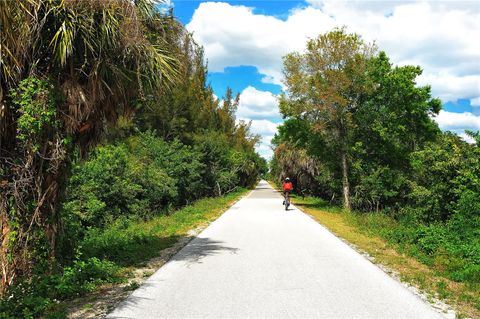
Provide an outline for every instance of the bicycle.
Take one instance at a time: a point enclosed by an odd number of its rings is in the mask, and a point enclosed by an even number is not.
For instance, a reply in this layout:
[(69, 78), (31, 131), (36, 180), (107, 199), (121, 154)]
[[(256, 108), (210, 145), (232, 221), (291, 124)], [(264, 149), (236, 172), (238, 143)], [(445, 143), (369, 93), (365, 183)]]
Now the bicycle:
[(284, 200), (283, 203), (285, 207), (285, 209), (287, 212), (290, 205), (290, 203), (289, 192), (285, 192), (284, 196)]

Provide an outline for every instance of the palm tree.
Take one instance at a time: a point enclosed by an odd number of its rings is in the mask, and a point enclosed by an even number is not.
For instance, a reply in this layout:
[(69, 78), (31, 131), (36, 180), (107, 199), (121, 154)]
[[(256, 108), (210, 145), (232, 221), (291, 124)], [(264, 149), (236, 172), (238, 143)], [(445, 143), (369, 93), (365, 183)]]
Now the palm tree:
[[(59, 217), (55, 214), (60, 182), (64, 174), (69, 152), (76, 145), (84, 155), (101, 135), (106, 123), (115, 121), (120, 115), (131, 114), (136, 101), (143, 101), (148, 92), (153, 92), (175, 79), (176, 61), (168, 51), (169, 46), (165, 39), (158, 35), (168, 19), (157, 12), (154, 0), (22, 0), (0, 2), (0, 214), (1, 241), (0, 260), (3, 275), (0, 293), (19, 275), (28, 275), (34, 261), (32, 253), (32, 243), (36, 238), (47, 237), (50, 255), (54, 255), (55, 242), (59, 227)], [(37, 132), (21, 142), (16, 136), (19, 130), (18, 119), (25, 113), (16, 99), (24, 97), (20, 83), (29, 78), (39, 79), (51, 85), (52, 96), (59, 95), (61, 99), (55, 99), (55, 126), (51, 123), (41, 127), (41, 132)], [(36, 105), (32, 111), (34, 116), (42, 114)], [(43, 97), (34, 94), (29, 97), (37, 102)], [(10, 239), (12, 230), (16, 233), (15, 242)]]

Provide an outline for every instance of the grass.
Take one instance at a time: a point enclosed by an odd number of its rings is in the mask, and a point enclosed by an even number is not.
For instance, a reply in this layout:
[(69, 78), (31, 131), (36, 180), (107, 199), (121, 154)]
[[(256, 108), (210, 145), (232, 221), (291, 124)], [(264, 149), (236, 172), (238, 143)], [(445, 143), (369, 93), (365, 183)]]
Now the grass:
[(405, 249), (396, 244), (389, 243), (382, 235), (388, 229), (392, 229), (398, 226), (394, 220), (382, 214), (369, 213), (363, 214), (352, 212), (344, 212), (341, 208), (330, 205), (321, 199), (310, 197), (303, 198), (292, 195), (292, 202), (301, 209), (338, 236), (353, 244), (356, 248), (367, 253), (374, 258), (375, 262), (385, 266), (397, 273), (401, 280), (418, 288), (429, 296), (442, 299), (454, 308), (460, 318), (480, 318), (480, 289), (478, 284), (472, 283), (461, 283), (445, 278), (444, 274), (433, 266), (428, 266), (417, 259), (404, 253)]
[(124, 267), (137, 266), (154, 257), (163, 249), (170, 247), (182, 238), (189, 237), (188, 232), (192, 229), (203, 226), (217, 218), (236, 200), (248, 191), (243, 189), (222, 197), (201, 199), (193, 204), (176, 211), (169, 215), (160, 215), (148, 221), (128, 221), (123, 220), (113, 224), (104, 230), (91, 229), (82, 244), (82, 252), (85, 257), (95, 257), (112, 261)]
[(86, 257), (95, 257), (108, 260), (122, 267), (122, 273), (129, 277), (136, 267), (144, 266), (148, 260), (159, 255), (160, 251), (170, 247), (183, 238), (192, 237), (187, 233), (194, 229), (204, 227), (217, 218), (242, 196), (249, 191), (245, 189), (240, 189), (221, 197), (201, 199), (192, 204), (167, 215), (159, 215), (147, 221), (135, 221), (122, 220), (115, 223), (103, 230), (92, 229), (82, 243), (82, 254)]

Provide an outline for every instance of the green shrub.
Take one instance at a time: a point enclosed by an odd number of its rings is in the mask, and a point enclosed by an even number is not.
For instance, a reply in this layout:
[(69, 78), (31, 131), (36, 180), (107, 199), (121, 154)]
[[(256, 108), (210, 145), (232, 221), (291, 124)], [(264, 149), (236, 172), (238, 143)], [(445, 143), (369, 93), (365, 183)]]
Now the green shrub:
[(421, 252), (425, 253), (427, 255), (431, 255), (435, 252), (441, 247), (444, 247), (446, 241), (447, 229), (442, 225), (438, 225), (432, 224), (427, 226), (423, 225), (419, 225), (417, 229), (416, 236), (414, 244), (419, 248)]
[(98, 147), (88, 161), (75, 165), (66, 192), (66, 200), (63, 206), (66, 213), (77, 215), (84, 227), (94, 226), (99, 227), (122, 216), (130, 217), (134, 216), (144, 218), (150, 216), (154, 210), (165, 209), (177, 196), (174, 179), (168, 176), (166, 172), (155, 162), (145, 160), (134, 155), (125, 144)]
[[(175, 196), (171, 202), (176, 206), (182, 205), (193, 201), (201, 197), (204, 192), (205, 187), (202, 182), (202, 176), (204, 172), (206, 164), (199, 161), (202, 154), (190, 146), (182, 144), (178, 139), (168, 143), (150, 133), (144, 133), (129, 138), (125, 141), (129, 150), (135, 157), (139, 161), (149, 164), (162, 170), (172, 179), (175, 190)], [(158, 182), (164, 182), (161, 178)], [(154, 176), (149, 176), (146, 178), (151, 178)]]
[(470, 265), (466, 265), (463, 269), (455, 271), (451, 273), (450, 278), (456, 281), (463, 282), (465, 282), (480, 283), (480, 265), (476, 264), (472, 264)]
[(65, 267), (63, 270), (63, 274), (58, 282), (55, 286), (55, 293), (57, 298), (65, 299), (84, 294), (91, 291), (100, 284), (120, 282), (121, 281), (120, 272), (120, 267), (108, 260), (101, 260), (95, 257), (91, 257), (86, 260), (76, 260), (72, 266)]
[(84, 261), (76, 260), (71, 267), (65, 267), (62, 274), (47, 274), (40, 271), (29, 280), (23, 280), (12, 286), (10, 288), (6, 295), (7, 297), (0, 300), (0, 318), (37, 318), (41, 316), (45, 318), (62, 318), (66, 317), (64, 306), (58, 303), (62, 300), (68, 299), (85, 294), (101, 284), (118, 282), (122, 280), (119, 267), (113, 263), (105, 260), (100, 260), (97, 258), (90, 258)]
[(104, 258), (122, 265), (132, 265), (149, 259), (155, 256), (160, 249), (165, 248), (169, 246), (178, 240), (178, 236), (170, 236), (164, 237), (158, 235), (157, 231), (147, 226), (147, 224), (139, 224), (133, 221), (119, 221), (102, 230), (93, 228), (88, 231), (80, 244), (82, 254), (87, 257), (95, 257)]
[(449, 228), (463, 240), (467, 240), (468, 239), (479, 242), (480, 234), (480, 193), (474, 192), (470, 190), (465, 190), (461, 195), (457, 205), (456, 210), (449, 222)]
[(0, 314), (2, 319), (25, 318), (36, 318), (54, 305), (55, 302), (51, 295), (52, 293), (49, 288), (55, 285), (58, 279), (57, 277), (39, 276), (33, 276), (31, 282), (22, 280), (9, 288), (4, 298), (0, 300)]

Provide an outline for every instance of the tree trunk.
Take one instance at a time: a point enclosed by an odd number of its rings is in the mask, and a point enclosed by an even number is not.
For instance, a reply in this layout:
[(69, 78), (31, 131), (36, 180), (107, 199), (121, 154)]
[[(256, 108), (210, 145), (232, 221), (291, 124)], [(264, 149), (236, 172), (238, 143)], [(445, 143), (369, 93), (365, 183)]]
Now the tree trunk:
[(341, 158), (342, 156), (342, 173), (343, 199), (343, 203), (344, 209), (349, 210), (351, 209), (350, 202), (350, 197), (349, 190), (350, 192), (349, 185), (348, 174), (348, 170), (347, 155), (345, 151), (342, 151)]
[(11, 267), (8, 261), (8, 238), (10, 230), (8, 225), (7, 206), (7, 199), (4, 193), (0, 198), (0, 228), (1, 234), (0, 263), (2, 276), (2, 280), (0, 286), (0, 297), (3, 296), (6, 288), (11, 281), (13, 276)]

